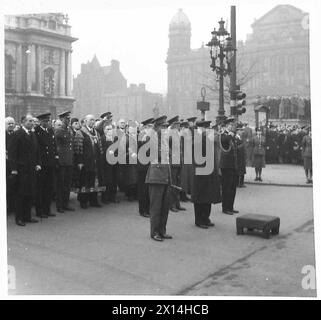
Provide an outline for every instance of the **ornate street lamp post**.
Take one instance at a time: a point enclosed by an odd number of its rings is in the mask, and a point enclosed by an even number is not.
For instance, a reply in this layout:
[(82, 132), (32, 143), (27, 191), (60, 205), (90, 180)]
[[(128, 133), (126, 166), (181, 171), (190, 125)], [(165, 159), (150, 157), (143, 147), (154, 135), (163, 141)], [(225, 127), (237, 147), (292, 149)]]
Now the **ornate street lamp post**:
[(227, 31), (224, 26), (225, 21), (221, 17), (221, 21), (219, 21), (219, 28), (218, 32), (214, 27), (214, 31), (211, 32), (212, 36), (211, 41), (207, 45), (210, 49), (211, 64), (210, 66), (213, 72), (216, 72), (217, 76), (219, 79), (219, 108), (218, 112), (217, 121), (219, 121), (225, 118), (224, 101), (224, 76), (232, 74), (231, 61), (233, 56), (236, 50), (232, 44), (232, 39)]

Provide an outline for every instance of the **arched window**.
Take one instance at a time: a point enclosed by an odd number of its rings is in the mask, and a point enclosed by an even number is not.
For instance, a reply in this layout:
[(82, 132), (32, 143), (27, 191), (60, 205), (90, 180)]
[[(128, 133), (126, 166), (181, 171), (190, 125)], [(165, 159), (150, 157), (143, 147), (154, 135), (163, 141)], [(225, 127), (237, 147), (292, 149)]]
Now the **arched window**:
[(46, 68), (44, 72), (44, 95), (50, 96), (54, 95), (55, 86), (55, 82), (54, 78), (55, 72), (52, 68)]
[(12, 92), (14, 89), (13, 77), (14, 71), (15, 62), (12, 56), (8, 54), (5, 54), (5, 88), (6, 92)]

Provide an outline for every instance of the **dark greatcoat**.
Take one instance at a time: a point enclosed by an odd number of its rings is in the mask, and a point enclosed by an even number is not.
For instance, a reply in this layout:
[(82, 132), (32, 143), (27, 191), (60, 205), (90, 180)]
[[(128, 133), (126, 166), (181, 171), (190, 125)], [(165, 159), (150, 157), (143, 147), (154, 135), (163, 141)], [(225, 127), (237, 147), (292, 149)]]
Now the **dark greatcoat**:
[[(103, 135), (102, 138), (102, 143), (103, 153), (102, 157), (103, 169), (103, 177), (104, 185), (107, 185), (117, 183), (117, 170), (118, 164), (112, 164), (108, 163), (106, 157), (106, 153), (108, 149), (111, 145), (117, 141), (117, 137), (113, 137), (113, 141), (109, 140), (107, 142), (105, 135)], [(117, 149), (115, 152), (115, 157), (117, 157)]]
[(36, 173), (35, 168), (37, 165), (41, 165), (39, 149), (38, 145), (37, 138), (33, 132), (28, 135), (25, 130), (21, 128), (14, 133), (8, 150), (8, 158), (10, 162), (11, 171), (18, 170), (17, 181), (17, 188), (16, 192), (22, 196), (35, 196), (36, 190)]
[[(126, 154), (126, 164), (120, 164), (119, 169), (119, 176), (118, 174), (119, 179), (119, 183), (122, 187), (126, 187), (134, 185), (137, 183), (137, 164), (129, 164), (129, 159), (132, 158), (133, 160), (133, 155), (134, 151), (137, 155), (138, 148), (137, 150), (137, 141), (136, 136), (134, 137), (127, 133), (121, 137), (118, 152), (119, 152), (119, 156), (121, 156), (121, 154)], [(131, 145), (133, 148), (133, 150), (130, 150), (129, 145), (129, 140), (131, 140)]]
[(245, 142), (240, 139), (242, 138), (238, 138), (236, 139), (237, 151), (237, 162), (238, 174), (240, 175), (244, 175), (246, 172), (246, 155)]
[(221, 202), (221, 188), (219, 176), (219, 171), (217, 159), (215, 155), (217, 151), (218, 145), (215, 146), (215, 141), (211, 143), (210, 150), (206, 150), (206, 139), (209, 139), (204, 131), (202, 134), (202, 150), (203, 156), (205, 156), (205, 152), (209, 152), (213, 153), (214, 159), (214, 168), (212, 172), (208, 175), (196, 175), (196, 168), (201, 167), (205, 167), (205, 164), (199, 165), (194, 162), (194, 176), (193, 180), (192, 201), (195, 203), (211, 203), (215, 204)]

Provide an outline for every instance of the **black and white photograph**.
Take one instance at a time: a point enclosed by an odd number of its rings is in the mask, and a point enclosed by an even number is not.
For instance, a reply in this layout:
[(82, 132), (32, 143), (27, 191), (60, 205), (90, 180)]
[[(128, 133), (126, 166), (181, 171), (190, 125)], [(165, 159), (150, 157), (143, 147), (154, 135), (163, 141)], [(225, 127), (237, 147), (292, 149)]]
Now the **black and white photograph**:
[[(317, 298), (317, 250), (320, 233), (319, 205), (320, 183), (318, 168), (320, 106), (318, 69), (318, 2), (313, 0), (263, 1), (244, 0), (231, 2), (202, 0), (175, 1), (37, 1), (1, 0), (2, 44), (1, 86), (4, 123), (2, 151), (6, 156), (2, 163), (1, 269), (5, 274), (3, 286), (6, 299), (41, 297), (113, 297), (134, 299), (211, 298)], [(112, 314), (131, 312), (119, 309)]]

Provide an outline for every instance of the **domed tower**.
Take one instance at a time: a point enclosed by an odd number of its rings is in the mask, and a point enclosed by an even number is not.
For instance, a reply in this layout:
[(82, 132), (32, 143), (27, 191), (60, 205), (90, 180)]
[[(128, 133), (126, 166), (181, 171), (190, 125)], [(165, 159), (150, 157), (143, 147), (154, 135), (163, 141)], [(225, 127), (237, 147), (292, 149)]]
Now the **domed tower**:
[(169, 44), (168, 55), (178, 55), (190, 52), (191, 27), (191, 24), (188, 18), (181, 8), (177, 12), (173, 17), (170, 22), (169, 29)]

